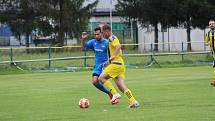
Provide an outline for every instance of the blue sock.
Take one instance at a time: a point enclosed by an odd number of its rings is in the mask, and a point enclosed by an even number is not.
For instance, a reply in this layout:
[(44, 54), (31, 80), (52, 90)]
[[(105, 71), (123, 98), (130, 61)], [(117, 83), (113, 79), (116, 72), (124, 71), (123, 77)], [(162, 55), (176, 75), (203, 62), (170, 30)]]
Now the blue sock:
[(103, 84), (102, 85), (100, 81), (99, 83), (93, 85), (101, 91), (107, 94), (109, 94), (111, 92), (109, 91), (105, 88)]

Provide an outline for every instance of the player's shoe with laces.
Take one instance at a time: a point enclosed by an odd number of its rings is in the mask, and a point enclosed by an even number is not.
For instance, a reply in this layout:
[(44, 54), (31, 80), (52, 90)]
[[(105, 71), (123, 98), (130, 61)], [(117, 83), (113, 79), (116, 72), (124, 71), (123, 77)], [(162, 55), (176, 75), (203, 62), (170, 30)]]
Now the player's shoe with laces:
[(139, 107), (139, 102), (137, 101), (133, 102), (135, 103), (129, 104), (128, 108), (135, 108)]
[(116, 95), (115, 93), (110, 101), (113, 105), (119, 103), (119, 100), (121, 96), (118, 92)]

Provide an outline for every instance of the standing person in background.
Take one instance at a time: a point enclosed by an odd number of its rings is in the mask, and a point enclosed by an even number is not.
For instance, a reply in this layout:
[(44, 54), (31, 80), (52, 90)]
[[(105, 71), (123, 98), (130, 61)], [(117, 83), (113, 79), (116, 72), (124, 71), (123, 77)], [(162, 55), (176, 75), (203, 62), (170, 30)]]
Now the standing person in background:
[[(102, 83), (98, 81), (98, 78), (102, 71), (104, 66), (103, 65), (108, 59), (107, 51), (108, 47), (108, 40), (103, 38), (103, 36), (101, 32), (101, 28), (99, 27), (98, 27), (94, 29), (94, 31), (95, 39), (92, 39), (86, 42), (87, 36), (88, 36), (86, 32), (83, 32), (82, 35), (81, 39), (82, 41), (82, 49), (90, 49), (94, 51), (95, 55), (95, 62), (93, 70), (92, 79), (92, 84), (101, 91), (109, 95), (110, 99), (112, 99), (112, 93), (104, 87)], [(119, 102), (117, 101), (113, 102), (110, 103), (114, 104), (116, 104)]]
[(209, 25), (210, 31), (207, 32), (205, 36), (205, 43), (207, 46), (210, 45), (211, 51), (213, 58), (213, 81), (212, 79), (211, 85), (215, 86), (215, 20), (210, 19), (212, 20), (209, 21)]
[(122, 57), (122, 52), (120, 43), (118, 38), (112, 34), (111, 29), (112, 28), (108, 25), (104, 25), (103, 27), (102, 25), (102, 32), (104, 36), (105, 37), (109, 39), (109, 47), (108, 49), (109, 59), (106, 63), (107, 66), (99, 77), (99, 81), (101, 81), (104, 85), (106, 87), (113, 92), (113, 96), (111, 100), (111, 102), (114, 102), (118, 100), (122, 96), (118, 93), (116, 93), (116, 90), (113, 86), (108, 79), (112, 78), (115, 82), (121, 92), (124, 93), (127, 98), (129, 102), (129, 108), (137, 108), (139, 105), (138, 100), (137, 102), (131, 91), (126, 86), (124, 82), (125, 74), (125, 68), (124, 61)]

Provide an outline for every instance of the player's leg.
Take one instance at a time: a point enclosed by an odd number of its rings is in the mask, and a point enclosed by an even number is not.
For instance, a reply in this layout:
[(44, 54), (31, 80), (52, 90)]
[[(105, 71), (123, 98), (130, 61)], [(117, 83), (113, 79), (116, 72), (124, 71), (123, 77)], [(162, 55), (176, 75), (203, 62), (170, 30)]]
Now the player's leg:
[(110, 83), (109, 79), (112, 78), (109, 73), (111, 72), (112, 68), (113, 67), (109, 65), (109, 66), (104, 69), (104, 70), (100, 75), (98, 79), (101, 83), (103, 83), (106, 88), (113, 94), (117, 94), (118, 93), (111, 82)]
[(92, 77), (92, 83), (96, 88), (105, 93), (109, 95), (110, 94), (111, 94), (109, 90), (106, 89), (102, 83), (98, 81), (98, 77), (100, 76), (94, 73)]
[(95, 64), (94, 67), (92, 77), (92, 83), (96, 88), (105, 93), (109, 95), (110, 99), (112, 98), (112, 94), (102, 83), (98, 81), (98, 78), (102, 71), (102, 67), (103, 69), (102, 64)]
[(119, 77), (116, 77), (114, 80), (116, 83), (121, 92), (124, 94), (129, 102), (129, 108), (137, 108), (139, 105), (138, 101), (136, 100), (132, 93), (130, 89), (128, 89), (124, 82), (124, 79)]
[(137, 102), (136, 100), (132, 93), (130, 89), (128, 89), (124, 82), (125, 75), (125, 71), (126, 69), (124, 65), (116, 65), (117, 68), (114, 70), (117, 70), (118, 74), (114, 79), (115, 82), (119, 89), (126, 97), (129, 102), (129, 108), (135, 108), (139, 106), (138, 100)]
[(211, 83), (211, 85), (215, 86), (215, 56), (214, 58), (215, 55), (213, 53), (213, 79)]
[(109, 80), (109, 79), (113, 77), (110, 76), (112, 69), (113, 69), (111, 65), (109, 65), (109, 66), (105, 68), (101, 75), (100, 75), (98, 80), (103, 83), (106, 88), (113, 94), (113, 98), (111, 99), (111, 103), (114, 104), (118, 103), (119, 101), (119, 99), (121, 96), (117, 91), (113, 85)]
[(108, 74), (102, 73), (99, 78), (99, 82), (100, 80), (104, 85), (113, 95), (112, 99), (111, 100), (112, 105), (113, 104), (117, 104), (119, 101), (119, 99), (121, 96), (117, 91), (111, 82), (109, 81), (110, 77)]
[(119, 72), (117, 71), (119, 67), (119, 65), (111, 64), (109, 65), (108, 65), (99, 77), (99, 80), (110, 90), (113, 95), (113, 98), (111, 100), (112, 104), (120, 102), (119, 101), (119, 99), (121, 96), (116, 90), (110, 81), (106, 81), (110, 78), (114, 78), (113, 79), (117, 76)]

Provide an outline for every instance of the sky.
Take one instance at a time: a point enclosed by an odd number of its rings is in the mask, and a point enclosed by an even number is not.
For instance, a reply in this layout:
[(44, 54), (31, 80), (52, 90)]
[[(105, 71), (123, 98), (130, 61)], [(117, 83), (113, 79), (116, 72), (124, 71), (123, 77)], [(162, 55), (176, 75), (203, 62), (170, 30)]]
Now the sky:
[[(101, 9), (99, 10), (109, 9), (110, 7), (111, 0), (99, 0), (99, 4), (98, 2), (96, 9), (98, 10)], [(115, 5), (117, 4), (117, 0), (112, 0), (112, 9), (115, 9)], [(91, 3), (95, 1), (96, 0), (85, 0), (85, 4)]]

